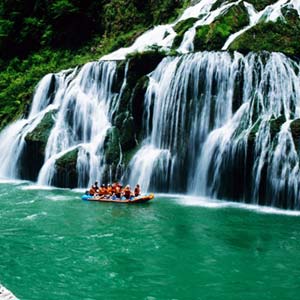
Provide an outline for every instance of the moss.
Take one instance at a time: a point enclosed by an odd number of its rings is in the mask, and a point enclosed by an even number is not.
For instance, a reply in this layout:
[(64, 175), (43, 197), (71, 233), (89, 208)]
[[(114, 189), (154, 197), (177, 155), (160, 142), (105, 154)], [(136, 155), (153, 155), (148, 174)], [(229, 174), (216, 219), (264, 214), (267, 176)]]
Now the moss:
[[(253, 5), (256, 10), (259, 11), (263, 9), (267, 6), (275, 3), (279, 1), (277, 0), (248, 0), (247, 2)], [(218, 8), (222, 5), (226, 3), (229, 3), (236, 2), (236, 0), (218, 0), (213, 4), (212, 9), (213, 10), (214, 10)]]
[(270, 122), (270, 129), (271, 139), (273, 140), (274, 138), (279, 132), (282, 125), (286, 120), (284, 116), (279, 116), (281, 117), (271, 119)]
[[(129, 45), (141, 34), (152, 26), (178, 17), (184, 7), (190, 2), (186, 0), (175, 1), (171, 0), (156, 1), (114, 0), (112, 1), (90, 1), (86, 4), (79, 3), (71, 4), (76, 7), (76, 11), (71, 11), (67, 18), (59, 17), (61, 24), (56, 23), (56, 19), (51, 18), (52, 10), (45, 10), (41, 3), (25, 3), (14, 5), (5, 1), (3, 8), (7, 7), (8, 16), (4, 18), (5, 31), (0, 39), (3, 55), (0, 59), (0, 130), (9, 123), (18, 119), (28, 110), (35, 87), (40, 79), (47, 73), (54, 73), (64, 69), (68, 69), (85, 63), (94, 60), (116, 49)], [(78, 28), (76, 37), (68, 32), (74, 33), (74, 27)], [(35, 31), (38, 27), (33, 25), (43, 25), (40, 31)], [(18, 28), (22, 23), (27, 24), (26, 28)], [(88, 24), (95, 24), (89, 28), (85, 27)], [(74, 19), (70, 22), (71, 14)], [(84, 35), (82, 29), (87, 30)], [(16, 17), (19, 21), (13, 22)], [(60, 29), (58, 33), (56, 25)], [(11, 31), (8, 26), (12, 26)], [(79, 18), (77, 13), (81, 14)]]
[(76, 166), (77, 166), (78, 148), (77, 148), (73, 150), (72, 150), (61, 157), (57, 160), (55, 164), (56, 170), (56, 175), (54, 176), (52, 184), (55, 186), (73, 188), (77, 186), (78, 182), (78, 178)]
[(279, 1), (277, 0), (248, 0), (247, 2), (251, 3), (255, 8), (258, 12), (259, 11), (263, 9), (267, 6), (271, 4), (273, 4)]
[(26, 137), (25, 136), (25, 141), (28, 143), (33, 142), (37, 142), (41, 144), (42, 145), (41, 150), (41, 152), (44, 152), (46, 144), (48, 140), (51, 131), (54, 125), (55, 121), (55, 116), (58, 110), (54, 110), (52, 111), (47, 112), (41, 121), (32, 132), (28, 133)]
[(107, 132), (107, 133), (104, 144), (105, 162), (109, 165), (119, 161), (120, 157), (120, 146), (119, 142), (120, 138), (120, 134), (118, 128), (114, 127), (111, 127)]
[(132, 115), (134, 119), (134, 123), (136, 134), (137, 139), (141, 138), (143, 137), (140, 137), (142, 131), (143, 125), (144, 100), (145, 94), (148, 86), (149, 80), (148, 76), (142, 76), (138, 81), (134, 89), (132, 94), (131, 103)]
[(127, 57), (128, 60), (129, 58), (128, 76), (127, 80), (128, 84), (132, 87), (136, 85), (138, 79), (154, 70), (161, 61), (167, 54), (166, 52), (162, 51), (161, 50), (158, 46), (154, 46), (149, 48), (149, 50), (142, 52), (138, 52), (130, 54)]
[(248, 142), (252, 143), (253, 144), (256, 138), (256, 135), (259, 129), (261, 123), (261, 119), (258, 119), (253, 125), (250, 132), (248, 136)]
[(122, 125), (120, 132), (120, 143), (122, 147), (122, 150), (125, 151), (129, 150), (135, 146), (136, 144), (136, 136), (135, 131), (134, 120), (132, 116), (130, 114), (128, 117), (123, 120)]
[(300, 119), (295, 119), (297, 120), (292, 121), (290, 126), (292, 135), (296, 149), (297, 149), (298, 153), (300, 153)]
[(173, 29), (177, 34), (177, 35), (174, 40), (172, 47), (173, 48), (178, 48), (180, 45), (183, 39), (183, 37), (186, 31), (194, 25), (194, 23), (199, 19), (195, 18), (191, 18), (181, 21), (175, 25)]
[(232, 34), (238, 31), (249, 24), (249, 17), (245, 7), (242, 3), (231, 7), (224, 15), (218, 17), (214, 22), (209, 25), (199, 26), (196, 31), (196, 37), (195, 35), (194, 45), (195, 51), (199, 51), (208, 50), (208, 51), (215, 50), (220, 50), (225, 43), (228, 37)]
[(136, 145), (135, 147), (129, 150), (124, 152), (123, 155), (123, 163), (125, 168), (127, 167), (134, 156), (140, 149), (141, 147), (141, 145)]
[(239, 51), (243, 53), (247, 53), (251, 51), (255, 51), (256, 52), (265, 50), (272, 52), (282, 52), (289, 56), (300, 56), (300, 45), (298, 41), (300, 40), (300, 20), (298, 16), (297, 11), (293, 10), (285, 11), (285, 16), (286, 20), (279, 19), (275, 22), (260, 23), (246, 32), (235, 40), (229, 47), (229, 49), (235, 51)]
[(45, 115), (41, 121), (32, 132), (28, 133), (25, 139), (26, 144), (21, 154), (20, 161), (20, 172), (21, 178), (34, 181), (37, 179), (40, 170), (44, 162), (45, 156), (45, 150), (48, 139), (52, 128), (54, 124), (54, 117), (56, 113), (56, 110), (52, 110), (45, 114)]

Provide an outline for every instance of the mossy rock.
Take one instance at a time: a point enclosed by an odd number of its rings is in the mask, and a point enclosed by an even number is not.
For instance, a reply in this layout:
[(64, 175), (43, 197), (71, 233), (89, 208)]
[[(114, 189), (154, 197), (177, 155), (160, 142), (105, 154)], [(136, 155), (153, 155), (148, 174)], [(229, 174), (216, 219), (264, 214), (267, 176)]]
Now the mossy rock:
[(252, 127), (250, 132), (248, 136), (248, 142), (252, 144), (254, 144), (255, 138), (256, 140), (256, 135), (259, 129), (261, 123), (261, 119), (258, 119), (254, 124)]
[(248, 0), (247, 2), (253, 5), (254, 7), (257, 11), (261, 11), (263, 9), (267, 6), (271, 4), (273, 4), (279, 1), (277, 0)]
[(223, 46), (230, 35), (240, 30), (249, 24), (249, 18), (248, 13), (244, 5), (241, 2), (239, 5), (235, 5), (228, 9), (224, 15), (218, 17), (215, 21), (208, 25), (200, 26), (196, 29), (196, 34), (194, 42), (194, 47), (195, 51), (202, 51), (206, 50), (210, 51), (215, 50), (220, 50)]
[(131, 87), (135, 86), (139, 78), (143, 77), (143, 76), (148, 74), (154, 70), (161, 61), (167, 54), (166, 52), (160, 50), (160, 48), (154, 46), (153, 49), (149, 49), (148, 51), (134, 53), (127, 56), (127, 59), (129, 59), (128, 73), (127, 82)]
[(196, 18), (188, 18), (188, 19), (181, 21), (175, 25), (173, 29), (177, 34), (177, 35), (174, 40), (172, 47), (173, 49), (179, 47), (183, 39), (183, 37), (186, 31), (191, 28), (198, 19)]
[(20, 158), (20, 170), (21, 178), (28, 180), (36, 181), (40, 170), (44, 162), (45, 156), (45, 150), (50, 133), (54, 125), (55, 121), (54, 119), (57, 112), (56, 110), (52, 110), (45, 114), (45, 115), (41, 121), (32, 132), (28, 133), (25, 139), (26, 144)]
[(77, 166), (78, 148), (77, 148), (73, 150), (72, 150), (56, 160), (55, 166), (56, 170), (56, 174), (53, 179), (52, 184), (59, 187), (75, 188), (78, 184)]
[[(256, 10), (259, 11), (263, 9), (267, 6), (275, 3), (279, 1), (277, 0), (248, 0), (247, 2), (253, 5)], [(236, 0), (217, 0), (212, 6), (211, 10), (214, 10), (220, 7), (221, 7), (221, 5), (229, 3), (236, 2)]]
[(296, 149), (297, 149), (298, 153), (300, 152), (300, 119), (295, 119), (297, 120), (292, 121), (290, 126), (292, 135)]
[(114, 127), (113, 127), (109, 129), (108, 129), (105, 140), (104, 144), (105, 162), (110, 165), (119, 161), (121, 156), (120, 149), (120, 134), (118, 128)]
[(132, 94), (131, 103), (132, 115), (134, 119), (134, 123), (137, 137), (141, 135), (140, 134), (142, 130), (143, 125), (144, 105), (144, 99), (145, 95), (149, 82), (149, 77), (147, 76), (142, 76), (144, 77), (140, 78), (135, 87)]
[(115, 80), (113, 81), (112, 90), (115, 93), (119, 93), (119, 92), (121, 89), (124, 79), (125, 70), (126, 66), (126, 61), (124, 60), (122, 60), (117, 62), (117, 67), (116, 71)]
[(293, 10), (287, 10), (285, 13), (285, 20), (279, 19), (275, 22), (260, 23), (250, 29), (240, 36), (229, 46), (229, 50), (241, 52), (245, 54), (251, 52), (267, 51), (272, 52), (281, 52), (292, 57), (300, 57), (300, 45), (298, 41), (300, 40), (300, 20), (297, 11)]
[(135, 141), (136, 137), (139, 136), (142, 129), (144, 104), (144, 96), (147, 89), (149, 78), (145, 75), (137, 80), (136, 84), (132, 87), (128, 83), (122, 93), (118, 108), (113, 116), (112, 120), (112, 124), (119, 130), (120, 134), (121, 142), (123, 148), (124, 146), (127, 150), (130, 146), (135, 146), (136, 142)]
[(270, 129), (271, 139), (273, 140), (274, 138), (279, 132), (281, 128), (281, 127), (286, 120), (284, 116), (279, 116), (278, 118), (274, 118), (270, 120)]
[(121, 130), (120, 131), (120, 141), (122, 148), (123, 151), (127, 151), (135, 147), (136, 143), (136, 138), (135, 129), (134, 118), (130, 115), (123, 121)]
[(53, 127), (55, 122), (55, 118), (57, 111), (58, 110), (54, 110), (47, 112), (41, 121), (32, 132), (28, 133), (26, 137), (25, 136), (25, 141), (28, 143), (32, 142), (36, 142), (40, 143), (43, 147), (41, 149), (42, 153), (45, 149), (45, 147), (49, 137), (51, 131)]

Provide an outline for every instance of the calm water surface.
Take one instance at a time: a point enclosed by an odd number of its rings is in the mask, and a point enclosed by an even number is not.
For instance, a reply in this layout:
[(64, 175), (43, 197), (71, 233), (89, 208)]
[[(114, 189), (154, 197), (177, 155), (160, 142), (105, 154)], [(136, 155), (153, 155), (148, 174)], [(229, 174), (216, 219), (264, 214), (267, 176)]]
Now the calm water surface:
[(298, 299), (300, 292), (300, 214), (225, 203), (201, 199), (192, 199), (177, 196), (157, 197), (153, 203), (141, 205), (119, 205), (111, 203), (89, 203), (80, 200), (80, 192), (65, 190), (36, 190), (27, 183), (0, 183), (0, 281), (22, 300), (54, 300), (145, 299), (149, 300), (162, 299), (251, 299), (256, 300), (273, 299)]

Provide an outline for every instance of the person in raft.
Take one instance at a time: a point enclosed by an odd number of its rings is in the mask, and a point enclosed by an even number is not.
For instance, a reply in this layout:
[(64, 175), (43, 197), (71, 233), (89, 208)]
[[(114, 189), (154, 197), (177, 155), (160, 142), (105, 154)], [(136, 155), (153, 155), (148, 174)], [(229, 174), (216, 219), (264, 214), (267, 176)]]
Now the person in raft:
[(134, 196), (137, 197), (141, 195), (141, 191), (140, 186), (141, 185), (137, 184), (134, 190)]
[(130, 197), (133, 196), (132, 191), (131, 193), (130, 185), (126, 185), (126, 186), (123, 191), (122, 195), (128, 200), (132, 198)]
[(96, 181), (94, 185), (92, 185), (89, 191), (89, 194), (93, 196), (94, 196), (95, 194), (96, 196), (99, 191), (98, 182)]

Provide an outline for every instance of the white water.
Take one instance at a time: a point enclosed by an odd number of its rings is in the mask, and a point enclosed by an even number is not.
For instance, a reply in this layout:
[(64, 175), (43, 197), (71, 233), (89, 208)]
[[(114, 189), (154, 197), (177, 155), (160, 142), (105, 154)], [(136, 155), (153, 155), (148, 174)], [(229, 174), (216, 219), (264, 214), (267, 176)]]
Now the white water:
[[(174, 23), (163, 25), (157, 26), (141, 35), (130, 47), (122, 48), (110, 54), (103, 56), (100, 60), (121, 60), (125, 59), (128, 54), (136, 52), (142, 52), (146, 50), (150, 47), (155, 45), (161, 47), (166, 50), (170, 49), (173, 43), (176, 33), (173, 28), (178, 22), (191, 18), (197, 18), (201, 15), (207, 15), (209, 12), (211, 7), (217, 0), (202, 0), (197, 4), (191, 7), (187, 8), (179, 18)], [(210, 20), (205, 23), (205, 25), (214, 20), (213, 16), (217, 16), (217, 15), (221, 10), (216, 12), (210, 17), (207, 16), (204, 18)]]
[[(240, 179), (246, 194), (239, 193), (236, 198), (259, 203), (262, 186), (267, 185), (265, 195), (269, 204), (281, 206), (282, 199), (288, 197), (288, 207), (299, 208), (299, 161), (290, 130), (291, 121), (300, 117), (299, 64), (278, 53), (257, 55), (250, 54), (245, 57), (238, 53), (204, 52), (176, 57), (165, 58), (149, 76), (149, 83), (145, 97), (144, 140), (140, 149), (129, 164), (128, 176), (122, 177), (133, 185), (139, 181), (144, 191), (152, 188), (163, 191), (185, 192), (220, 197), (232, 193), (224, 190), (224, 186), (233, 187), (235, 175), (234, 162), (237, 158), (245, 172)], [(38, 85), (28, 118), (18, 121), (7, 128), (0, 134), (0, 177), (19, 178), (19, 165), (27, 134), (36, 128), (47, 112), (56, 112), (56, 121), (47, 142), (45, 160), (38, 178), (38, 185), (50, 185), (55, 183), (56, 161), (72, 151), (78, 151), (77, 162), (78, 186), (83, 187), (102, 176), (105, 165), (103, 149), (106, 134), (111, 125), (112, 113), (117, 110), (121, 96), (126, 87), (127, 81), (128, 63), (120, 91), (112, 91), (116, 73), (116, 61), (101, 61), (87, 64), (80, 69), (67, 70), (57, 74), (46, 75)], [(300, 1), (280, 0), (257, 13), (251, 5), (241, 0), (227, 3), (212, 11), (213, 0), (203, 0), (189, 9), (173, 24), (158, 26), (141, 36), (131, 47), (118, 50), (101, 60), (122, 59), (132, 51), (141, 51), (154, 44), (167, 48), (171, 46), (176, 34), (172, 28), (179, 22), (192, 17), (200, 18), (185, 35), (179, 49), (182, 53), (192, 51), (196, 27), (210, 23), (234, 5), (244, 3), (250, 18), (250, 25), (229, 37), (224, 46), (224, 50), (241, 34), (263, 19), (273, 21), (282, 17), (281, 8), (289, 5), (300, 12)], [(257, 125), (254, 141), (253, 169), (247, 171), (248, 137)], [(285, 118), (285, 123), (275, 137), (271, 139), (270, 121), (281, 116)], [(118, 166), (122, 163), (123, 156), (121, 148)]]
[[(129, 180), (138, 182), (147, 188), (154, 182), (153, 186), (163, 191), (180, 191), (177, 186), (182, 186), (184, 191), (198, 195), (205, 195), (218, 198), (226, 194), (224, 185), (234, 190), (234, 181), (237, 176), (244, 192), (235, 196), (259, 204), (259, 185), (267, 185), (266, 196), (270, 205), (282, 206), (282, 198), (290, 197), (287, 201), (290, 208), (299, 207), (299, 160), (288, 125), (295, 119), (299, 118), (300, 98), (300, 80), (298, 75), (299, 65), (279, 53), (266, 54), (262, 56), (251, 54), (245, 57), (237, 53), (232, 57), (227, 53), (204, 53), (164, 59), (151, 75), (145, 98), (145, 145), (136, 153), (130, 165), (132, 175)], [(246, 171), (248, 134), (258, 126), (254, 141), (253, 171)], [(270, 120), (282, 116), (288, 121), (271, 142), (270, 131)], [(262, 174), (268, 161), (267, 178), (264, 184)], [(240, 163), (241, 169), (249, 174), (238, 174), (235, 165)], [(160, 165), (161, 153), (169, 153), (164, 158), (164, 163)], [(151, 180), (144, 175), (145, 171), (152, 175)]]
[(107, 129), (110, 128), (110, 116), (109, 112), (110, 106), (116, 96), (112, 91), (112, 86), (115, 76), (116, 62), (96, 62), (87, 64), (80, 70), (69, 70), (56, 74), (45, 75), (37, 87), (28, 119), (19, 120), (4, 130), (0, 137), (0, 158), (3, 163), (0, 169), (0, 176), (8, 178), (18, 178), (19, 174), (18, 163), (26, 144), (25, 138), (41, 121), (48, 111), (57, 111), (55, 125), (51, 131), (45, 150), (45, 161), (38, 178), (38, 185), (51, 185), (56, 174), (55, 161), (73, 150), (78, 149), (78, 161), (77, 166), (79, 173), (78, 186), (85, 186), (88, 182), (100, 177), (102, 173), (101, 168), (103, 161), (102, 153), (103, 149), (103, 144)]
[(244, 4), (248, 13), (250, 21), (249, 25), (239, 31), (232, 34), (227, 40), (221, 50), (226, 50), (232, 42), (246, 31), (252, 28), (260, 22), (274, 22), (279, 18), (284, 18), (282, 14), (282, 9), (286, 7), (296, 9), (300, 15), (300, 0), (280, 0), (272, 4), (267, 6), (258, 13), (252, 5), (246, 1), (238, 0), (234, 2), (224, 2), (217, 9), (212, 10), (212, 7), (216, 0), (202, 0), (194, 6), (187, 8), (179, 18), (173, 23), (164, 25), (156, 26), (152, 29), (144, 33), (129, 47), (121, 48), (110, 54), (103, 56), (101, 60), (124, 60), (128, 54), (136, 52), (142, 52), (153, 46), (158, 46), (167, 51), (171, 49), (172, 45), (177, 34), (173, 29), (175, 25), (184, 20), (191, 18), (198, 18), (192, 26), (192, 27), (185, 32), (181, 45), (176, 49), (180, 53), (189, 53), (194, 51), (194, 40), (197, 28), (203, 25), (208, 25), (215, 21), (220, 16), (227, 12), (232, 7), (236, 5)]

